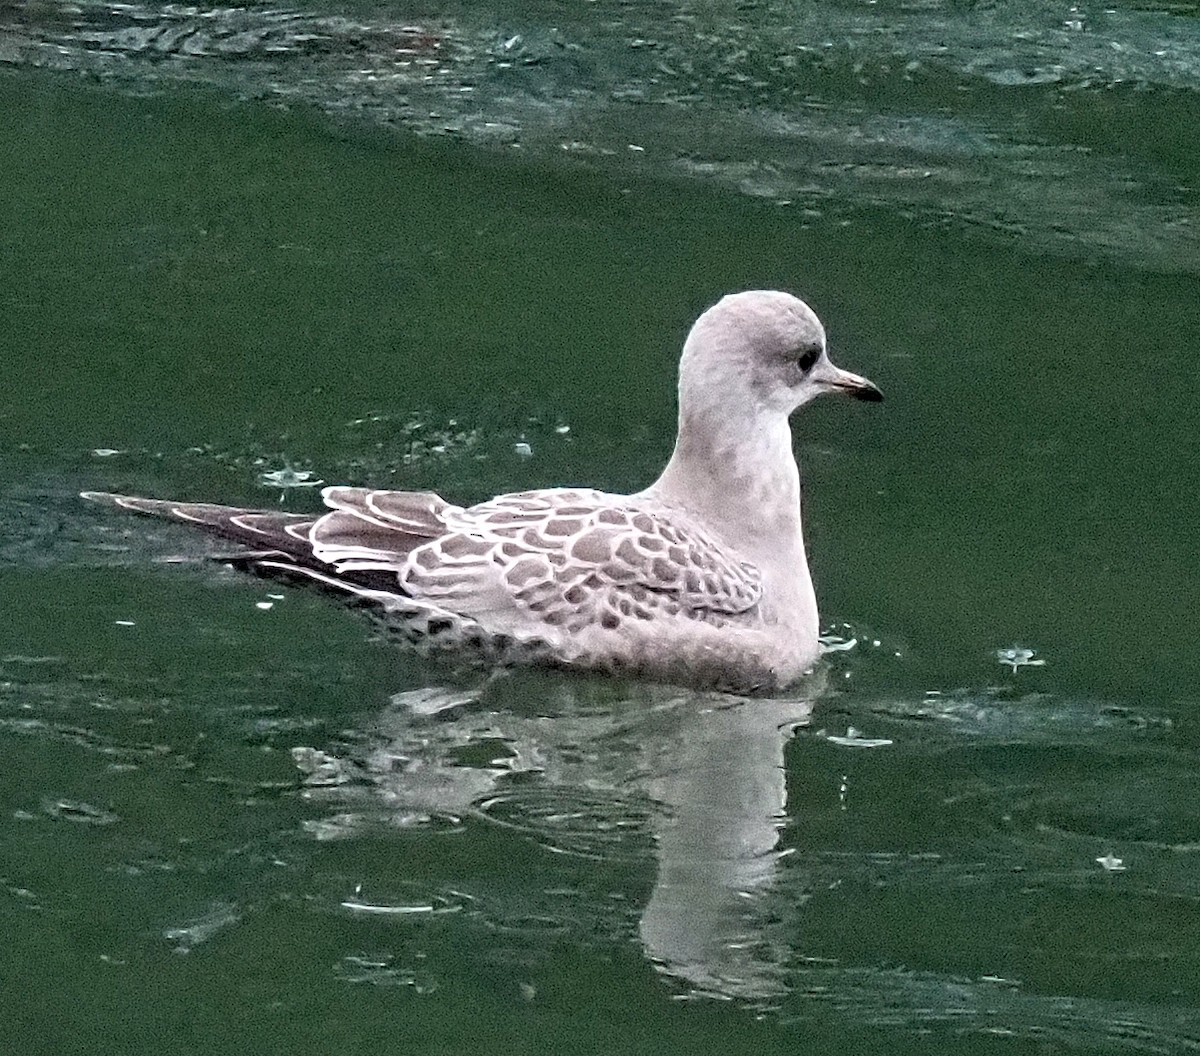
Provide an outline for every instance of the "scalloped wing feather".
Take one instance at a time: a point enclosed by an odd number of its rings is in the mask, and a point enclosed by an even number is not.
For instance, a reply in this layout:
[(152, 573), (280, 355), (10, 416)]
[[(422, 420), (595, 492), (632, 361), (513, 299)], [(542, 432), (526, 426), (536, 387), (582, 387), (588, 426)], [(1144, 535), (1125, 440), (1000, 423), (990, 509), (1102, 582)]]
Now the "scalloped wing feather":
[(445, 517), (449, 532), (413, 551), (400, 578), (407, 592), (457, 610), (477, 614), (505, 609), (572, 631), (594, 623), (613, 630), (624, 620), (676, 615), (715, 623), (746, 622), (763, 594), (759, 570), (674, 510), (648, 500), (572, 488), (510, 494), (464, 510), (455, 509)]
[(293, 538), (306, 535), (313, 559), (337, 574), (372, 573), (395, 576), (395, 590), (447, 609), (514, 628), (545, 625), (570, 631), (593, 625), (615, 630), (623, 621), (677, 616), (717, 624), (753, 622), (762, 587), (760, 572), (676, 509), (643, 497), (628, 497), (581, 489), (549, 489), (505, 495), (466, 509), (446, 502), (435, 494), (332, 486), (322, 493), (330, 511), (313, 522), (286, 526)]

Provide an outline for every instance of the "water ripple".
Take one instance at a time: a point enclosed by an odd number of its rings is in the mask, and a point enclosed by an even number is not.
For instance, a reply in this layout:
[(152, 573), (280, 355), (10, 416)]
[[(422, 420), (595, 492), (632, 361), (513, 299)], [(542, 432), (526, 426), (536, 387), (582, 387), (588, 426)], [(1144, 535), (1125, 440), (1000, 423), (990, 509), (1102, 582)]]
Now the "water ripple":
[(51, 1), (0, 7), (0, 63), (79, 71), (141, 88), (189, 82), (216, 84), (241, 96), (308, 103), (345, 119), (408, 127), (420, 133), (461, 137), (487, 147), (573, 160), (618, 172), (686, 173), (789, 205), (846, 215), (845, 203), (900, 206), (930, 225), (952, 225), (990, 237), (1017, 238), (1050, 251), (1115, 256), (1169, 270), (1200, 271), (1200, 237), (1190, 219), (1196, 193), (1190, 149), (1159, 146), (1151, 159), (1140, 148), (1146, 116), (1165, 130), (1187, 117), (1200, 84), (1200, 39), (1189, 21), (1152, 8), (1053, 8), (1028, 0), (982, 5), (954, 3), (809, 6), (769, 2), (742, 5), (730, 18), (680, 2), (636, 8), (611, 0), (589, 5), (586, 21), (555, 9), (552, 26), (540, 21), (535, 4), (493, 22), (481, 13), (406, 8), (407, 23), (381, 11), (353, 19), (334, 12)]

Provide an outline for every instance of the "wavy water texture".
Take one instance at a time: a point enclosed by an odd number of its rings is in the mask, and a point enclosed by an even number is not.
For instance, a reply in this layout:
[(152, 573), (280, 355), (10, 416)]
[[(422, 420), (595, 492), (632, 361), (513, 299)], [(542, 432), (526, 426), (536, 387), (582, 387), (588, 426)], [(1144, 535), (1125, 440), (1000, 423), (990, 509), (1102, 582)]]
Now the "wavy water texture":
[[(1192, 1002), (1198, 917), (1195, 750), (1187, 724), (1162, 708), (1114, 705), (1039, 691), (1029, 672), (988, 660), (994, 681), (933, 691), (887, 635), (840, 625), (820, 676), (786, 697), (755, 701), (551, 675), (513, 674), (478, 684), (439, 685), (419, 666), (384, 705), (363, 695), (398, 676), (391, 649), (346, 645), (335, 664), (328, 636), (341, 615), (289, 598), (290, 623), (253, 609), (258, 585), (242, 583), (194, 608), (157, 590), (141, 600), (128, 627), (111, 625), (123, 602), (107, 595), (72, 613), (101, 649), (102, 662), (32, 651), (0, 655), (0, 735), (21, 754), (23, 776), (0, 834), (38, 850), (0, 875), (4, 911), (20, 921), (49, 908), (70, 920), (105, 900), (95, 954), (114, 964), (137, 963), (151, 949), (182, 958), (217, 958), (280, 926), (295, 928), (293, 959), (311, 935), (331, 981), (431, 995), (453, 992), (455, 974), (497, 971), (530, 1001), (563, 946), (607, 956), (632, 944), (679, 1000), (730, 1001), (798, 1031), (887, 1029), (892, 1039), (1004, 1037), (1056, 1044), (1065, 1051), (1183, 1052), (1200, 1045), (1200, 1022)], [(318, 656), (306, 656), (303, 618), (327, 641)], [(1103, 929), (1079, 926), (1082, 913), (1107, 921)], [(1179, 981), (1174, 995), (1161, 992), (1162, 974)], [(936, 906), (936, 926), (911, 926)]]
[(618, 179), (644, 174), (706, 179), (822, 217), (848, 217), (864, 205), (900, 208), (922, 224), (949, 226), (1083, 258), (1107, 258), (1167, 271), (1200, 272), (1200, 244), (1193, 220), (1200, 174), (1186, 129), (1196, 118), (1200, 85), (1200, 31), (1188, 5), (1102, 7), (1080, 3), (850, 2), (802, 6), (773, 2), (725, 4), (597, 2), (580, 12), (530, 2), (501, 19), (472, 9), (406, 7), (403, 22), (382, 6), (364, 4), (317, 11), (258, 5), (212, 8), (167, 4), (52, 3), (0, 5), (0, 62), (78, 72), (142, 92), (197, 81), (249, 99), (312, 106), (343, 119), (456, 137), (528, 157), (569, 159), (610, 170)]
[[(1193, 324), (1200, 20), (1195, 5), (999, 2), (523, 4), (501, 16), (469, 5), (186, 6), (47, 1), (0, 5), (0, 71), (12, 88), (75, 79), (85, 87), (34, 98), (12, 138), (45, 136), (51, 148), (14, 187), (12, 333), (0, 468), (0, 803), (0, 975), (22, 979), (22, 998), (0, 1022), (0, 1050), (110, 1034), (122, 1052), (159, 1052), (179, 1022), (212, 1051), (318, 1046), (324, 1051), (471, 1050), (481, 1029), (503, 1051), (677, 1051), (1185, 1053), (1200, 1050), (1200, 740), (1191, 656), (1189, 328)], [(820, 684), (758, 703), (528, 672), (463, 683), (375, 638), (372, 627), (318, 597), (232, 574), (188, 531), (84, 507), (77, 492), (96, 487), (311, 510), (316, 480), (437, 488), (455, 499), (579, 479), (622, 489), (648, 477), (670, 446), (669, 374), (690, 307), (657, 318), (607, 276), (625, 268), (663, 302), (765, 270), (720, 265), (730, 225), (757, 218), (732, 255), (837, 254), (843, 224), (890, 239), (845, 246), (824, 288), (832, 334), (888, 389), (885, 416), (860, 429), (842, 408), (803, 424), (807, 529), (828, 631)], [(540, 162), (552, 173), (497, 231), (488, 228), (502, 165), (463, 186), (461, 166), (396, 172), (404, 150), (360, 150), (357, 136), (324, 137), (316, 163), (274, 118), (250, 130), (253, 151), (226, 137), (259, 104), (327, 112), (342, 128), (391, 126)], [(266, 155), (323, 174), (284, 225), (246, 223), (246, 249), (219, 247), (165, 286), (141, 280), (189, 251), (187, 196), (233, 185)], [(254, 427), (265, 394), (311, 350), (299, 395), (350, 366), (392, 387), (315, 396)], [(422, 181), (445, 177), (448, 206), (420, 225), (366, 234), (381, 186), (406, 203)], [(196, 189), (143, 159), (197, 126), (209, 129), (204, 157), (235, 160)], [(290, 245), (339, 184), (365, 208), (334, 211), (312, 240), (338, 243), (293, 285)], [(353, 326), (436, 257), (431, 290), (368, 330)], [(601, 187), (622, 209), (612, 221), (569, 194), (537, 232), (526, 223), (563, 185)], [(255, 393), (226, 416), (211, 371), (160, 392), (219, 344), (218, 371)], [(204, 122), (174, 126), (181, 108), (121, 97), (201, 87)], [(283, 290), (263, 326), (314, 315), (320, 325), (256, 334), (257, 284)], [(452, 320), (452, 292), (471, 285), (479, 295), (428, 357), (406, 361)], [(521, 300), (508, 281), (520, 256), (551, 259)], [(117, 144), (91, 207), (74, 214), (74, 191)], [(564, 328), (554, 314), (594, 312), (590, 297), (613, 304), (593, 331)], [(605, 250), (549, 303), (545, 291), (596, 241)], [(769, 206), (675, 191), (688, 180), (761, 197)], [(270, 214), (275, 169), (246, 203), (246, 215)], [(544, 327), (555, 354), (529, 360), (528, 321)], [(712, 207), (656, 228), (672, 198)], [(108, 107), (117, 112), (74, 157), (74, 138)], [(647, 334), (624, 359), (613, 328), (634, 325)], [(107, 196), (132, 190), (128, 212), (106, 226)], [(103, 328), (150, 305), (152, 328)], [(680, 256), (671, 291), (653, 285), (670, 253)], [(251, 309), (211, 327), (244, 286)], [(911, 242), (908, 223), (962, 231)], [(552, 164), (611, 176), (560, 181)], [(375, 183), (354, 174), (363, 154), (385, 174)], [(144, 369), (148, 346), (169, 350), (158, 373)], [(1112, 269), (1059, 268), (1070, 259), (1116, 261)], [(658, 363), (659, 380), (643, 383), (628, 367)], [(491, 313), (517, 303), (498, 337)], [(472, 271), (486, 241), (496, 259)], [(777, 273), (806, 278), (790, 257)]]

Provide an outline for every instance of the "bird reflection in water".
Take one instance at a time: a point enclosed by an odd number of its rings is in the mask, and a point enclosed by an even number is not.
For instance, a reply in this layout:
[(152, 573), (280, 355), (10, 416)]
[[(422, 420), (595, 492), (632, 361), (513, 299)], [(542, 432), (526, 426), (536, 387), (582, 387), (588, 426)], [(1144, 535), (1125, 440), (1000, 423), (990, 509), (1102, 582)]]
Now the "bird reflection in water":
[[(652, 842), (655, 871), (651, 891), (639, 911), (637, 930), (644, 953), (661, 972), (682, 984), (687, 994), (766, 1000), (782, 993), (787, 952), (778, 926), (779, 900), (769, 898), (779, 872), (781, 828), (786, 818), (785, 747), (796, 728), (805, 724), (825, 682), (822, 671), (808, 677), (785, 698), (753, 698), (523, 673), (491, 681), (480, 693), (429, 688), (398, 694), (357, 741), (338, 754), (306, 747), (293, 750), (309, 799), (327, 803), (334, 812), (307, 825), (319, 839), (352, 836), (365, 827), (419, 825), (485, 819), (585, 863), (633, 861)], [(516, 916), (541, 914), (537, 877), (530, 876), (527, 907), (517, 907)]]

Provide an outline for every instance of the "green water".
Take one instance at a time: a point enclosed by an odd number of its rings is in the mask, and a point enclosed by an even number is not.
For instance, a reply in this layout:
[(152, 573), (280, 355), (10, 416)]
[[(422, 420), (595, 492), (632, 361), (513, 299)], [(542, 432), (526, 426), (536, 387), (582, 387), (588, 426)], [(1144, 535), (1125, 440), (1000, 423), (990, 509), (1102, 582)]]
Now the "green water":
[[(0, 1047), (10, 1052), (373, 1052), (1187, 1052), (1200, 1047), (1200, 929), (1196, 488), (1200, 264), (1190, 223), (1196, 193), (1194, 16), (1145, 10), (1087, 16), (1135, 25), (1117, 78), (1151, 87), (1084, 83), (1101, 53), (974, 52), (947, 14), (950, 66), (981, 83), (860, 84), (849, 61), (819, 91), (858, 128), (965, 100), (953, 119), (977, 124), (981, 142), (876, 139), (887, 160), (863, 176), (863, 137), (762, 139), (739, 88), (784, 110), (795, 103), (768, 53), (782, 27), (767, 23), (740, 67), (720, 65), (710, 36), (661, 41), (667, 70), (713, 81), (707, 151), (731, 167), (642, 163), (635, 151), (584, 163), (549, 140), (659, 144), (663, 110), (560, 116), (568, 130), (480, 78), (476, 117), (503, 110), (525, 148), (380, 123), (329, 69), (337, 52), (177, 70), (110, 47), (71, 53), (48, 18), (35, 57), (0, 39), (0, 525)], [(82, 506), (81, 487), (311, 509), (315, 493), (263, 484), (262, 474), (288, 467), (331, 481), (436, 489), (459, 502), (531, 486), (578, 482), (622, 491), (646, 484), (670, 453), (677, 349), (693, 317), (724, 291), (784, 287), (806, 297), (826, 320), (836, 361), (877, 381), (888, 397), (881, 407), (826, 400), (796, 420), (812, 560), (825, 627), (855, 647), (831, 654), (819, 682), (788, 699), (736, 706), (662, 689), (526, 676), (470, 687), (397, 651), (328, 600), (242, 578), (209, 563), (189, 533)], [(593, 66), (530, 65), (538, 99), (562, 99), (561, 83), (638, 80), (598, 24), (556, 28)], [(930, 60), (917, 13), (894, 8), (864, 22), (865, 79), (878, 78), (890, 47)], [(906, 174), (904, 154), (942, 151), (934, 182)], [(1028, 647), (1044, 665), (1007, 668), (996, 650)], [(869, 12), (821, 8), (839, 34)], [(778, 181), (746, 187), (746, 158)]]

